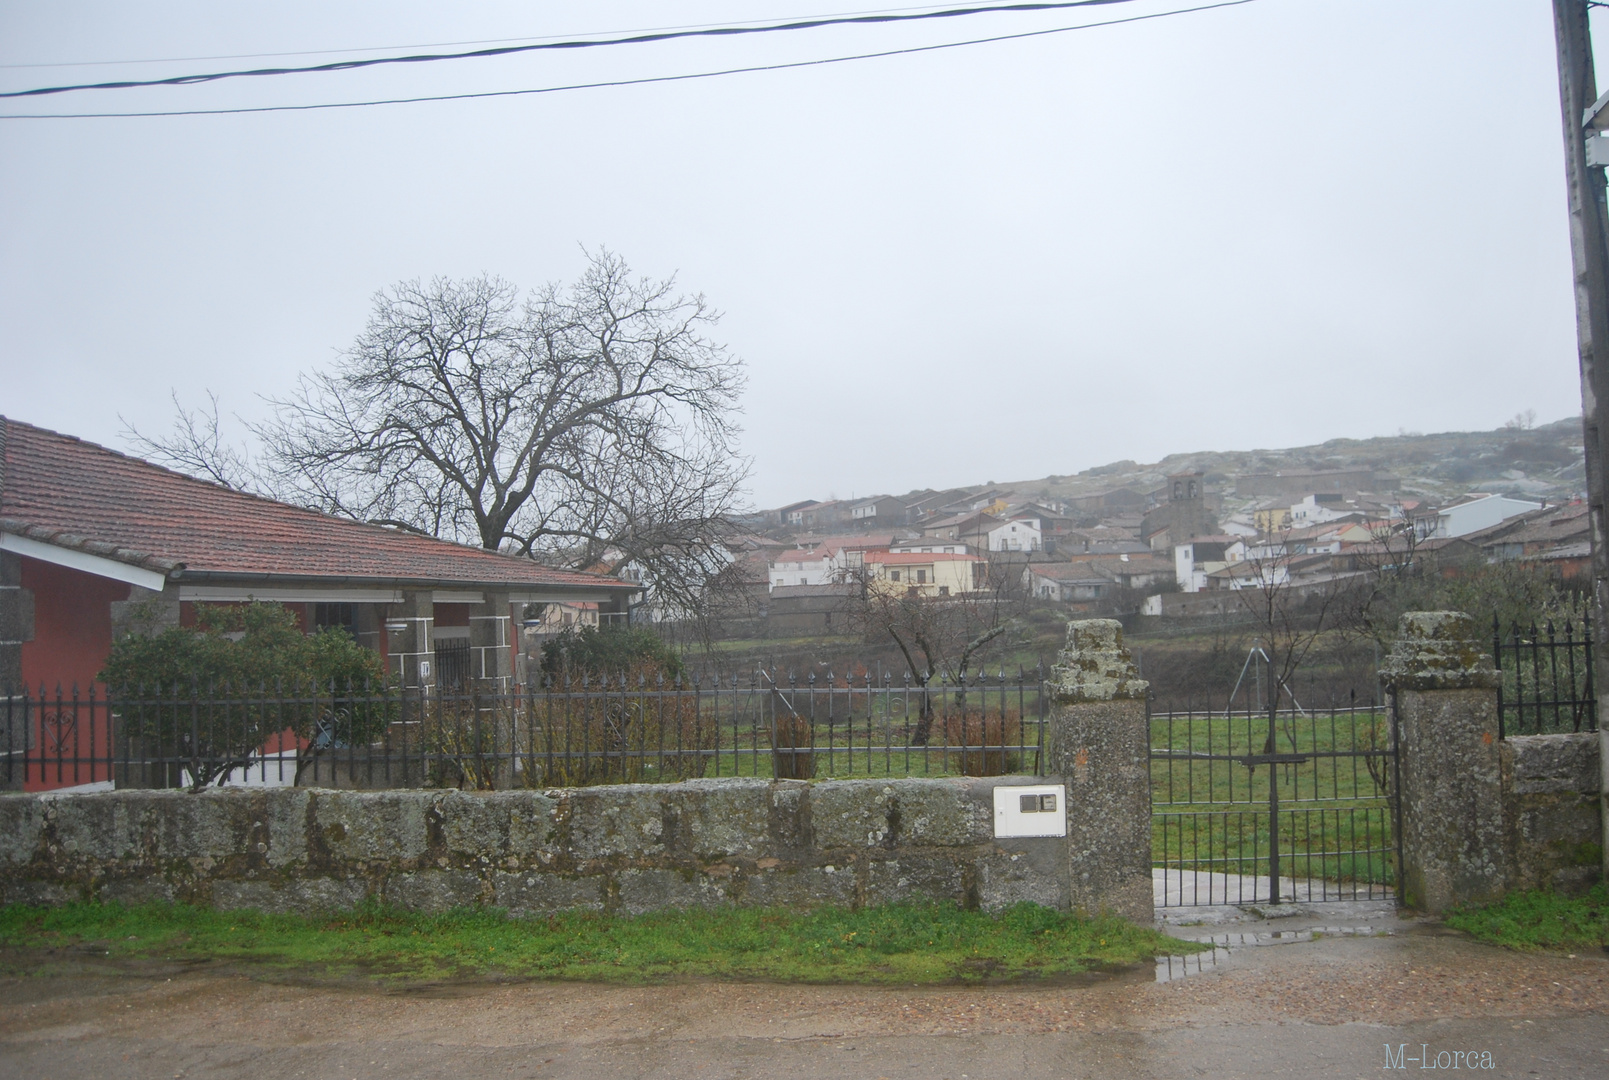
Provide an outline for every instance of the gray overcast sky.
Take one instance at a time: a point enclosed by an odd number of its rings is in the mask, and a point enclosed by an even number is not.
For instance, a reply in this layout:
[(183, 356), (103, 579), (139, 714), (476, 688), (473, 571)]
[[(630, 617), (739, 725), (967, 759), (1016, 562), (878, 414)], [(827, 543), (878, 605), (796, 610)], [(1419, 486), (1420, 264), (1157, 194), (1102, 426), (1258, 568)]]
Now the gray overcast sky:
[[(398, 279), (493, 272), (527, 286), (576, 274), (586, 247), (609, 246), (647, 275), (674, 274), (725, 312), (719, 335), (750, 365), (744, 436), (757, 504), (1072, 472), (1123, 457), (1149, 461), (1174, 451), (1296, 445), (1335, 437), (1496, 426), (1527, 407), (1547, 421), (1579, 411), (1551, 8), (1544, 0), (1257, 0), (1244, 6), (1011, 42), (800, 70), (541, 96), (305, 113), (151, 119), (0, 122), (0, 413), (121, 447), (119, 416), (156, 431), (169, 424), (171, 388), (194, 404), (210, 386), (229, 410), (251, 418), (300, 371), (325, 364), (363, 327), (374, 291)], [(387, 3), (7, 3), (0, 6), (0, 64), (186, 57), (556, 35), (911, 6), (916, 0), (810, 0)], [(1147, 0), (1097, 9), (618, 48), (175, 88), (69, 94), (0, 111), (213, 107), (516, 88), (806, 59), (1109, 19), (1191, 5)], [(2, 87), (215, 69), (213, 61), (113, 67), (0, 69)]]

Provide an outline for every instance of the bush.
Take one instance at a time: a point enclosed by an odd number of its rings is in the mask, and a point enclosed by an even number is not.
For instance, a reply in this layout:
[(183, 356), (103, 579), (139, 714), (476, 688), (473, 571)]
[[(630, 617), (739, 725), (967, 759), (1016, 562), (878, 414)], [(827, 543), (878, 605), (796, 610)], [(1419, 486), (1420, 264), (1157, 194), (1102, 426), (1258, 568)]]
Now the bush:
[[(386, 698), (387, 680), (382, 657), (358, 644), (343, 628), (326, 628), (308, 636), (298, 628), (294, 614), (277, 603), (253, 603), (235, 606), (199, 608), (197, 627), (174, 627), (154, 636), (126, 635), (115, 642), (99, 680), (106, 682), (125, 737), (150, 741), (155, 752), (186, 758), (191, 785), (199, 789), (250, 762), (274, 735), (287, 729), (310, 744), (314, 753), (331, 746), (365, 743), (380, 735), (393, 712), (394, 702)], [(299, 768), (310, 755), (299, 754)]]
[(981, 712), (969, 711), (947, 715), (943, 722), (946, 743), (952, 765), (963, 776), (999, 776), (1014, 772), (1020, 760), (1020, 751), (1005, 749), (1022, 744), (1022, 728), (1020, 716), (1016, 710), (991, 709)]
[(576, 683), (585, 676), (592, 683), (606, 678), (617, 679), (628, 672), (634, 678), (642, 674), (651, 683), (660, 675), (668, 682), (674, 682), (683, 676), (683, 666), (680, 659), (657, 633), (644, 627), (621, 626), (587, 627), (568, 631), (543, 644), (541, 669), (545, 679), (561, 686), (566, 679)]
[(670, 679), (660, 684), (653, 660), (640, 660), (604, 683), (601, 678), (582, 691), (574, 681), (565, 690), (562, 683), (530, 699), (529, 735), (518, 738), (523, 783), (540, 787), (687, 779), (704, 776), (711, 752), (718, 747), (719, 732), (717, 715), (700, 716), (697, 700), (689, 694), (673, 692)]

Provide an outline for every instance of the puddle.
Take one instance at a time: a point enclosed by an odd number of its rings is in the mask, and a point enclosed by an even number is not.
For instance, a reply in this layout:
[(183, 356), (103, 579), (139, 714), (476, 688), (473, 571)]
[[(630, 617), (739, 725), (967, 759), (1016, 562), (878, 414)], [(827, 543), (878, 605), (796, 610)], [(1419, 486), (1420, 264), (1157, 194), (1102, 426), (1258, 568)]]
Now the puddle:
[(1211, 944), (1210, 951), (1186, 955), (1172, 955), (1157, 958), (1155, 968), (1155, 981), (1159, 983), (1169, 982), (1191, 975), (1205, 973), (1218, 967), (1236, 950), (1247, 947), (1260, 947), (1312, 942), (1316, 937), (1375, 936), (1392, 936), (1395, 931), (1364, 926), (1325, 926), (1296, 930), (1253, 932), (1228, 932), (1184, 939)]

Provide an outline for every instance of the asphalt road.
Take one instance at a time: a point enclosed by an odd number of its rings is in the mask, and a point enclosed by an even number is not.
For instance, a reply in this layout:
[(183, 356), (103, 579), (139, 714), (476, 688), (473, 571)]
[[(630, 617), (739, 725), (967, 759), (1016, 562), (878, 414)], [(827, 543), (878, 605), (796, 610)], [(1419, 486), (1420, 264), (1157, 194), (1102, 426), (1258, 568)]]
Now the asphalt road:
[(1482, 946), (1433, 925), (1398, 921), (1388, 914), (1314, 909), (1311, 917), (1178, 929), (1175, 933), (1232, 935), (1229, 949), (1205, 960), (1102, 977), (1069, 986), (916, 989), (686, 983), (646, 988), (582, 984), (473, 982), (396, 991), (203, 966), (182, 968), (153, 963), (112, 966), (89, 951), (24, 958), (30, 973), (0, 980), (0, 1077), (53, 1078), (453, 1078), (851, 1078), (941, 1078), (955, 1080), (1188, 1077), (1391, 1077), (1439, 1066), (1438, 1076), (1609, 1078), (1609, 956), (1527, 956)]

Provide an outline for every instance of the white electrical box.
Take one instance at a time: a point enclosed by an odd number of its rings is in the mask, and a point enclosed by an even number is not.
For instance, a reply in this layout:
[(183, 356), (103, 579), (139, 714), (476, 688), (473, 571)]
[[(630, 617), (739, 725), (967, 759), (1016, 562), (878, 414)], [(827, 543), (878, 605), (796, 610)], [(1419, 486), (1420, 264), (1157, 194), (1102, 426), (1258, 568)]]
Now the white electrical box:
[(994, 836), (998, 838), (1021, 837), (1060, 837), (1066, 835), (1066, 789), (1064, 784), (1049, 785), (1004, 785), (994, 788)]

